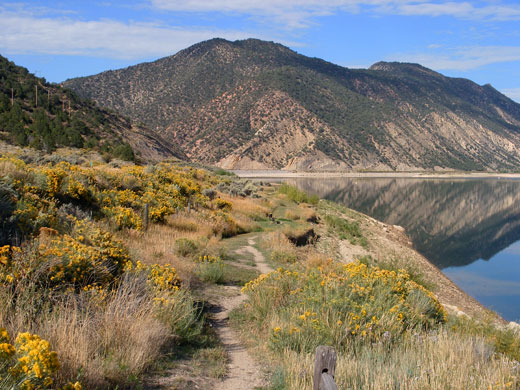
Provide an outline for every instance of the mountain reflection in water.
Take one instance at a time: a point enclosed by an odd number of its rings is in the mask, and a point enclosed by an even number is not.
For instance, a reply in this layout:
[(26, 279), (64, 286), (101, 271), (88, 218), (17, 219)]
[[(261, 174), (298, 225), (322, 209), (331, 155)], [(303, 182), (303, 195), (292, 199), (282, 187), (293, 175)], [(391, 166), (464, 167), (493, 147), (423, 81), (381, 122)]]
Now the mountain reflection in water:
[(344, 178), (328, 179), (298, 178), (285, 181), (320, 197), (340, 203), (371, 216), (386, 223), (403, 226), (419, 252), (440, 268), (467, 265), (479, 259), (488, 260), (494, 255), (520, 239), (520, 181), (514, 180), (484, 179), (477, 180), (419, 179), (404, 179)]

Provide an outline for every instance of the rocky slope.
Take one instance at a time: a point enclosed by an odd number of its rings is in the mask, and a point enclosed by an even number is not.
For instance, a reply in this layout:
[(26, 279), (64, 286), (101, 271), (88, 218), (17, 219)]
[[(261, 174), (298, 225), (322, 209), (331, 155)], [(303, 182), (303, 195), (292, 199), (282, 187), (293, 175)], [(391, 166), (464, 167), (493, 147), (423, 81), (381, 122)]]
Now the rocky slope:
[(69, 80), (64, 84), (78, 93), (159, 131), (171, 142), (177, 143), (190, 159), (232, 168), (275, 168), (309, 170), (369, 169), (374, 170), (453, 169), (474, 170), (520, 170), (520, 106), (488, 85), (480, 86), (466, 79), (450, 78), (416, 64), (380, 62), (365, 70), (347, 69), (319, 59), (305, 57), (281, 45), (252, 39), (232, 42), (220, 39), (200, 43), (169, 57), (119, 70), (106, 72), (93, 76)]
[(135, 151), (143, 160), (159, 160), (170, 157), (186, 157), (175, 145), (142, 125), (137, 125), (130, 120), (111, 110), (103, 109), (87, 99), (81, 98), (75, 93), (59, 85), (48, 83), (42, 78), (35, 77), (26, 69), (15, 64), (0, 55), (0, 136), (7, 142), (22, 146), (29, 146), (51, 152), (58, 147), (66, 146), (96, 149), (115, 157), (133, 158)]

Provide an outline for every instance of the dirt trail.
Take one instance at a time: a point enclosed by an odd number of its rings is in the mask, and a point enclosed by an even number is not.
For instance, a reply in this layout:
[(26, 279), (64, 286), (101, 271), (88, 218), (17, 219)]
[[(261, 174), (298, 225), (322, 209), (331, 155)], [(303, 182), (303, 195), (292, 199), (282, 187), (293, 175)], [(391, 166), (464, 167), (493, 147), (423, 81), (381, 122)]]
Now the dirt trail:
[[(224, 298), (219, 302), (221, 309), (214, 317), (216, 330), (229, 358), (227, 375), (224, 380), (218, 383), (216, 387), (217, 390), (252, 390), (256, 387), (261, 387), (267, 385), (258, 366), (250, 356), (245, 347), (240, 343), (238, 335), (229, 327), (229, 313), (246, 299), (245, 295), (240, 293), (239, 287), (226, 287), (230, 290), (236, 291), (237, 295)], [(257, 268), (260, 272), (265, 273), (271, 272), (272, 268), (268, 266), (262, 254), (253, 246), (255, 242), (253, 237), (248, 240), (248, 246), (241, 248), (241, 251), (248, 251), (254, 256), (254, 260)]]

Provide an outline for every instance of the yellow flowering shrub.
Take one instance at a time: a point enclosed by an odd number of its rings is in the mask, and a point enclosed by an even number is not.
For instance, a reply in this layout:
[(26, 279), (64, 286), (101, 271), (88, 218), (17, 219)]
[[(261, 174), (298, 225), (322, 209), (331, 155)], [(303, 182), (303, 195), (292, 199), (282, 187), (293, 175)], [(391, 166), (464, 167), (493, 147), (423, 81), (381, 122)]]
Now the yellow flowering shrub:
[(113, 207), (104, 207), (102, 210), (106, 216), (112, 219), (115, 224), (117, 228), (121, 229), (126, 228), (131, 228), (139, 230), (142, 228), (142, 220), (132, 208), (119, 206), (115, 206)]
[(21, 252), (20, 248), (14, 246), (6, 245), (1, 247), (0, 248), (0, 284), (10, 285), (14, 283), (17, 275), (14, 273), (12, 265), (13, 263), (13, 255)]
[[(0, 384), (6, 386), (6, 388), (18, 388), (26, 390), (39, 389), (46, 389), (57, 388), (54, 385), (54, 377), (59, 367), (58, 358), (56, 352), (52, 351), (49, 342), (34, 334), (28, 333), (20, 333), (16, 338), (14, 344), (10, 344), (10, 336), (4, 328), (0, 328)], [(77, 382), (67, 384), (63, 389), (81, 390), (81, 384)]]
[(215, 206), (219, 209), (227, 211), (230, 211), (232, 208), (232, 203), (223, 199), (217, 198), (215, 201)]
[(143, 263), (137, 260), (135, 263), (127, 262), (125, 269), (128, 272), (132, 272), (138, 274), (145, 274), (149, 285), (157, 295), (162, 292), (177, 291), (181, 285), (181, 281), (177, 274), (176, 269), (169, 264), (161, 265), (157, 264), (149, 265)]
[(187, 289), (181, 287), (181, 281), (177, 274), (175, 268), (168, 264), (162, 265), (148, 265), (138, 261), (136, 263), (127, 263), (126, 270), (129, 273), (133, 273), (139, 276), (144, 276), (153, 296), (153, 303), (156, 315), (159, 320), (170, 328), (172, 334), (177, 340), (188, 341), (201, 334), (203, 326), (200, 310), (198, 310), (191, 294)]
[[(18, 170), (16, 177), (10, 177), (10, 183), (17, 192), (17, 205), (15, 214), (21, 231), (27, 235), (35, 233), (43, 226), (57, 228), (59, 224), (56, 213), (58, 206), (64, 203), (72, 203), (86, 210), (95, 211), (97, 217), (107, 217), (119, 229), (130, 228), (140, 230), (142, 226), (142, 214), (145, 204), (149, 204), (149, 217), (151, 222), (165, 222), (167, 216), (175, 213), (177, 209), (187, 207), (188, 203), (205, 206), (206, 198), (201, 195), (201, 181), (207, 180), (206, 174), (201, 170), (180, 167), (172, 164), (160, 163), (151, 170), (136, 166), (131, 166), (115, 169), (104, 166), (82, 167), (63, 162), (54, 165), (40, 166), (29, 165), (20, 160), (9, 157), (0, 157), (0, 163), (8, 163)], [(24, 180), (20, 180), (18, 176), (24, 176)]]
[(24, 384), (26, 388), (33, 388), (39, 385), (50, 386), (53, 382), (52, 375), (59, 367), (56, 351), (51, 351), (48, 341), (41, 339), (38, 335), (34, 335), (29, 333), (20, 333), (15, 341), (15, 345), (17, 362), (14, 366), (10, 368), (10, 373), (15, 377), (25, 376), (30, 377)]
[(113, 238), (112, 234), (101, 230), (91, 222), (85, 221), (76, 221), (71, 235), (66, 234), (58, 237), (47, 244), (41, 244), (39, 250), (39, 257), (41, 262), (49, 264), (47, 276), (52, 285), (59, 288), (68, 285), (82, 287), (86, 285), (105, 285), (114, 281), (123, 271), (126, 264), (130, 261), (128, 253), (123, 244)]
[(45, 233), (48, 229), (42, 228), (39, 245), (26, 248), (23, 254), (18, 247), (6, 246), (0, 248), (0, 284), (7, 285), (13, 285), (22, 279), (32, 275), (40, 281), (41, 287), (45, 288), (50, 287), (58, 289), (69, 288), (80, 289), (88, 285), (94, 286), (99, 285), (105, 286), (115, 281), (123, 272), (126, 265), (130, 260), (129, 255), (123, 244), (113, 238), (111, 234), (100, 229), (92, 222), (75, 220), (70, 234), (59, 235), (56, 231), (50, 236)]
[[(9, 301), (4, 314), (9, 316), (14, 307), (22, 313), (21, 304), (27, 305), (27, 322), (48, 320), (42, 315), (60, 306), (62, 295), (89, 304), (76, 309), (107, 307), (114, 290), (123, 285), (126, 272), (135, 272), (144, 304), (158, 320), (171, 329), (171, 335), (180, 340), (188, 340), (202, 333), (201, 312), (188, 291), (182, 288), (176, 269), (169, 265), (145, 265), (139, 262), (131, 262), (127, 249), (101, 226), (108, 226), (112, 229), (142, 229), (144, 208), (147, 203), (149, 221), (155, 223), (165, 222), (169, 216), (189, 206), (198, 213), (204, 207), (208, 219), (219, 212), (215, 218), (226, 221), (226, 231), (237, 231), (237, 226), (232, 217), (221, 210), (217, 210), (201, 192), (208, 184), (214, 187), (218, 181), (202, 170), (165, 163), (150, 167), (128, 166), (116, 168), (100, 163), (89, 166), (77, 166), (64, 162), (42, 166), (32, 165), (11, 157), (0, 157), (6, 174), (2, 181), (9, 197), (9, 211), (0, 215), (12, 225), (12, 229), (0, 237), (0, 288)], [(12, 344), (6, 332), (0, 333), (0, 389), (6, 382), (7, 376), (27, 388), (59, 388), (51, 381), (58, 366), (55, 354), (50, 349), (47, 342), (32, 334), (21, 334)], [(62, 389), (81, 390), (80, 383), (69, 383)], [(22, 250), (11, 245), (16, 238), (23, 239)], [(97, 360), (103, 364), (109, 361), (100, 356)], [(78, 369), (90, 369), (77, 362)], [(63, 362), (67, 368), (75, 363)]]
[(213, 215), (214, 225), (214, 234), (220, 234), (223, 238), (231, 237), (243, 231), (242, 230), (234, 218), (228, 213), (219, 210)]
[[(9, 361), (14, 354), (15, 354), (16, 350), (14, 346), (10, 344), (10, 339), (9, 335), (5, 329), (4, 328), (0, 328), (0, 367), (2, 367), (4, 361), (5, 362)], [(1, 380), (1, 376), (0, 374), (0, 378)]]
[(406, 329), (429, 328), (446, 321), (446, 313), (431, 292), (411, 280), (405, 270), (391, 271), (369, 266), (359, 262), (354, 262), (346, 265), (337, 266), (334, 271), (324, 272), (320, 267), (300, 272), (280, 269), (248, 283), (243, 290), (250, 298), (248, 313), (251, 319), (261, 322), (270, 317), (274, 323), (270, 333), (271, 345), (277, 349), (289, 348), (298, 351), (313, 351), (318, 344), (333, 345), (341, 351), (365, 342), (371, 343), (397, 340)]

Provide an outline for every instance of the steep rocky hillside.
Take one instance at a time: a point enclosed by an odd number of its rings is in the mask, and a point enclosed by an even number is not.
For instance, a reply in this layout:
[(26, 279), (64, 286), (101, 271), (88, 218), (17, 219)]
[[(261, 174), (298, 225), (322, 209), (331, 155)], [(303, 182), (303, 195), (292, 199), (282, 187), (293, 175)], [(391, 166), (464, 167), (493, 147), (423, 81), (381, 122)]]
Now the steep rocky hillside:
[(93, 76), (69, 80), (65, 84), (80, 94), (159, 131), (170, 141), (178, 143), (191, 159), (232, 168), (273, 168), (323, 170), (356, 169), (388, 170), (439, 169), (445, 168), (471, 170), (520, 170), (520, 106), (488, 85), (480, 86), (466, 79), (449, 78), (416, 64), (390, 63), (380, 62), (365, 70), (346, 69), (319, 59), (305, 57), (281, 45), (252, 39), (232, 42), (215, 39), (200, 43), (169, 57), (119, 70), (106, 72)]
[(145, 160), (158, 160), (170, 157), (185, 157), (175, 144), (169, 142), (143, 126), (138, 126), (111, 110), (101, 108), (89, 100), (80, 97), (72, 91), (55, 84), (51, 84), (29, 73), (27, 69), (20, 67), (0, 55), (0, 136), (5, 140), (16, 145), (32, 147), (50, 152), (59, 147), (66, 146), (96, 149), (109, 155), (126, 159), (133, 159), (136, 154)]

